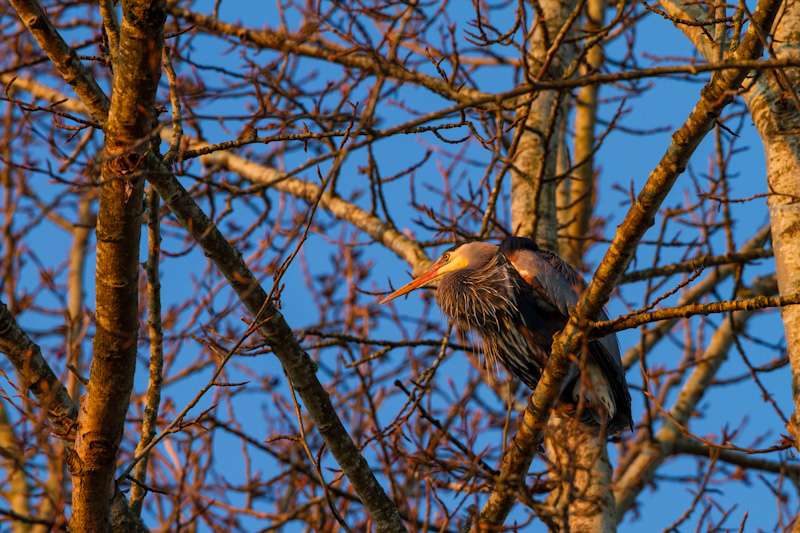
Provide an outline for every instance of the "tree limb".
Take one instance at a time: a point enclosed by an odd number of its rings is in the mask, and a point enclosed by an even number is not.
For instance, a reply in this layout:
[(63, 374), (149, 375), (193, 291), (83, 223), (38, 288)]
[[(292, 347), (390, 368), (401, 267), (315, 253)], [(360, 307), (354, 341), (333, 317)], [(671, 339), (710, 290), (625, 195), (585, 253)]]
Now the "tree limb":
[(779, 308), (787, 306), (800, 304), (800, 294), (782, 297), (773, 297), (762, 295), (747, 299), (705, 303), (699, 303), (676, 307), (662, 309), (625, 318), (621, 317), (617, 319), (593, 323), (591, 327), (593, 331), (591, 336), (603, 337), (614, 332), (635, 328), (648, 323), (656, 322), (667, 319), (684, 318), (701, 315), (706, 316), (713, 314), (745, 310), (750, 311), (771, 308)]
[(161, 52), (163, 47), (166, 0), (123, 0), (117, 61), (114, 65), (113, 100), (103, 127), (105, 135), (96, 232), (97, 242), (96, 265), (96, 323), (91, 370), (86, 394), (80, 405), (76, 443), (67, 460), (73, 487), (71, 528), (80, 531), (106, 532), (119, 527), (113, 524), (112, 502), (115, 491), (115, 471), (132, 391), (138, 343), (139, 246), (141, 231), (143, 176), (156, 166), (144, 157), (149, 153), (148, 137), (155, 121), (155, 103), (161, 71)]
[(75, 422), (77, 418), (77, 409), (70, 397), (67, 390), (57, 377), (41, 354), (41, 349), (28, 336), (13, 317), (4, 302), (0, 301), (0, 352), (4, 353), (17, 371), (25, 388), (33, 393), (39, 403), (45, 408), (57, 434), (66, 440), (73, 441), (75, 434)]
[[(345, 200), (326, 191), (322, 193), (320, 205), (338, 218), (352, 224), (394, 252), (411, 266), (415, 273), (420, 273), (430, 265), (430, 259), (421, 247), (388, 223)], [(216, 151), (201, 157), (201, 161), (208, 166), (218, 166), (236, 173), (252, 183), (266, 185), (274, 189), (312, 202), (320, 193), (320, 186), (297, 178), (290, 177), (279, 171), (253, 162), (227, 151)], [(189, 146), (195, 150), (201, 150), (208, 143), (191, 139)], [(171, 138), (169, 132), (165, 131), (163, 135), (167, 138)]]
[(93, 117), (100, 122), (104, 120), (110, 109), (110, 101), (99, 86), (93, 76), (77, 57), (75, 51), (63, 40), (39, 5), (35, 0), (10, 0), (12, 5), (19, 15), (22, 21), (36, 40), (39, 45), (60, 72), (66, 82), (71, 86), (82, 101), (88, 106)]

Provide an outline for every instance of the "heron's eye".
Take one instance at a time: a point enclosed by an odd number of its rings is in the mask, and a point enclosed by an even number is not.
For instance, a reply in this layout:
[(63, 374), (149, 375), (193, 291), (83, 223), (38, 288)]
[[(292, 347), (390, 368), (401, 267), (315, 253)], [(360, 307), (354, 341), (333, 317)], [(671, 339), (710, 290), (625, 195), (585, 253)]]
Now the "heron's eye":
[(451, 258), (450, 254), (451, 253), (447, 252), (442, 255), (442, 260), (445, 261), (449, 262)]

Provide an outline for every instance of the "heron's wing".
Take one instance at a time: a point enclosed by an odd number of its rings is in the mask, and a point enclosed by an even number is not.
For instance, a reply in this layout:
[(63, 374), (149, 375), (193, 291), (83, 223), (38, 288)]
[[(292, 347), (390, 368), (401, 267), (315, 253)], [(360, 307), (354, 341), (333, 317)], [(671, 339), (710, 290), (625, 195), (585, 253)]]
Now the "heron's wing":
[(524, 280), (549, 303), (559, 310), (564, 319), (568, 318), (570, 309), (576, 305), (587, 285), (578, 272), (554, 253), (539, 248), (533, 240), (520, 237), (508, 237), (501, 242), (499, 250)]
[[(533, 240), (519, 237), (511, 237), (503, 240), (500, 246), (500, 250), (524, 280), (533, 287), (567, 318), (571, 309), (578, 303), (587, 285), (579, 273), (571, 266), (554, 253), (539, 248)], [(597, 340), (616, 362), (620, 360), (620, 351), (615, 335), (610, 335)], [(604, 308), (597, 317), (599, 321), (609, 320)]]

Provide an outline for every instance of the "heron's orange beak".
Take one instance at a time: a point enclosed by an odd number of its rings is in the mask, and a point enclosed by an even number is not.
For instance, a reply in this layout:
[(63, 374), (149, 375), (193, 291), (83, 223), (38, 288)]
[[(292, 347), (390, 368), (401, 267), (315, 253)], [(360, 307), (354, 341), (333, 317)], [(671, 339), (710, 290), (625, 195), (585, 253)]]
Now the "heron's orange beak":
[(383, 299), (379, 304), (383, 304), (398, 297), (406, 294), (436, 279), (440, 274), (444, 274), (444, 272), (440, 272), (441, 268), (447, 264), (441, 261), (437, 261), (429, 270)]

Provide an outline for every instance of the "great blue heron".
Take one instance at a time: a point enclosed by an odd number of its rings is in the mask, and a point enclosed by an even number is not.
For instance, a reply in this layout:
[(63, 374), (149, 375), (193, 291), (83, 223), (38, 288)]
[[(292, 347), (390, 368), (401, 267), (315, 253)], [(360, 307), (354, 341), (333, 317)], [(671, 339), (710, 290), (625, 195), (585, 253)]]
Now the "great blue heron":
[[(492, 363), (501, 362), (511, 374), (533, 389), (536, 385), (550, 355), (553, 335), (566, 326), (570, 308), (577, 304), (587, 285), (577, 271), (552, 252), (540, 249), (533, 239), (510, 237), (503, 240), (499, 246), (484, 242), (469, 242), (455, 246), (444, 252), (428, 271), (383, 299), (383, 303), (421, 287), (438, 282), (436, 299), (443, 312), (454, 320), (460, 328), (473, 330), (481, 338), (486, 358)], [(616, 334), (590, 341), (582, 377), (578, 365), (573, 365), (561, 396), (566, 403), (574, 405), (584, 398), (581, 422), (592, 426), (605, 425), (608, 432), (613, 433), (632, 425), (631, 400), (622, 366)], [(598, 319), (608, 319), (604, 311)]]

